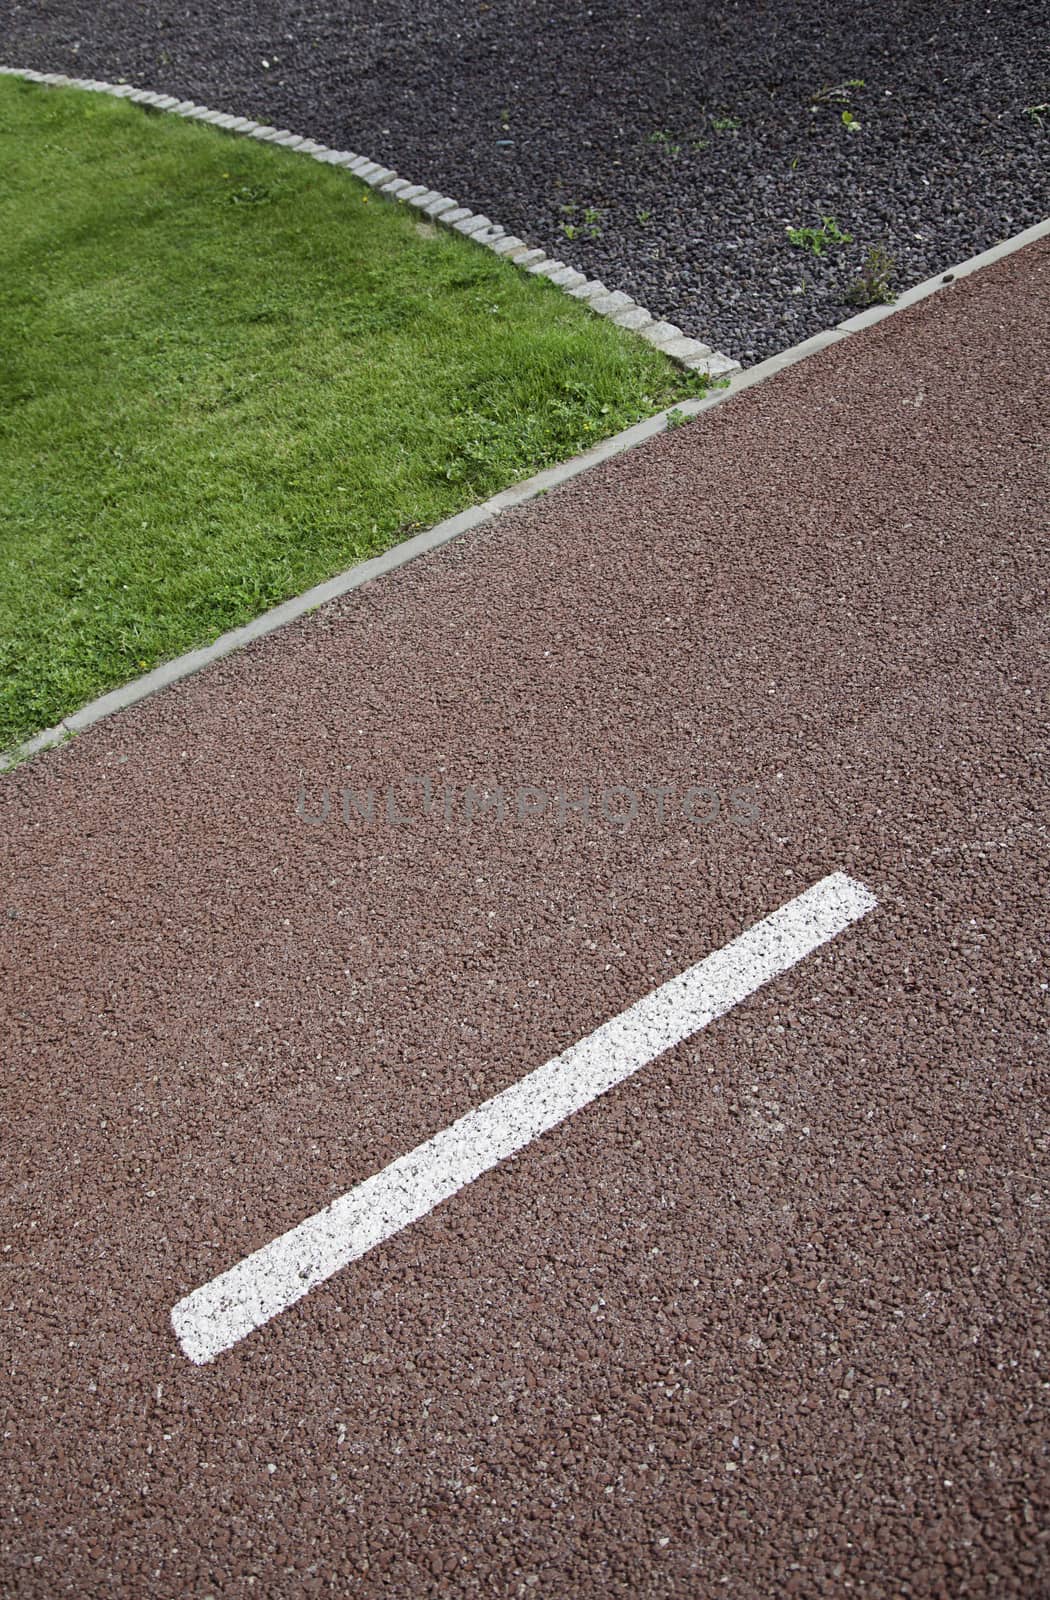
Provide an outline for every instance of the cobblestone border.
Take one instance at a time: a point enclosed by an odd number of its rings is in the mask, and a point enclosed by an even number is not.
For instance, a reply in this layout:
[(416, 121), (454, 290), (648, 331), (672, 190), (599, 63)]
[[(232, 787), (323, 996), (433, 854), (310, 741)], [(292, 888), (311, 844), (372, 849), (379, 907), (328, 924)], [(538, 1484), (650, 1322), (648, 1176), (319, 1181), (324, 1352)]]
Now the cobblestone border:
[(399, 176), (395, 169), (350, 151), (334, 150), (306, 137), (149, 90), (91, 79), (71, 78), (63, 74), (0, 66), (0, 74), (47, 86), (71, 87), (125, 99), (291, 150), (347, 171), (387, 198), (407, 204), (438, 225), (450, 228), (535, 276), (542, 277), (611, 322), (643, 338), (683, 368), (718, 379), (740, 370), (740, 363), (696, 339), (686, 336), (680, 327), (656, 317), (623, 292), (610, 290), (601, 282), (507, 232), (503, 226), (431, 188)]

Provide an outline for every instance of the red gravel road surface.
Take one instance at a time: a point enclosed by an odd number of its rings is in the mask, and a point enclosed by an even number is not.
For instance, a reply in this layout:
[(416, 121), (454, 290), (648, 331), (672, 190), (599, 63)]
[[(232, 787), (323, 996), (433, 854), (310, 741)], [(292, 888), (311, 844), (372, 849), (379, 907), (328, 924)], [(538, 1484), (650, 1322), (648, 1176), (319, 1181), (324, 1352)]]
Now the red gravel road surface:
[[(1046, 466), (1050, 245), (1015, 255), (98, 726), (0, 783), (4, 1087), (2, 1587), (15, 1596), (380, 1595), (1030, 1597), (1049, 1594), (1046, 1176)], [(212, 1360), (190, 1361), (170, 1322), (175, 1303), (834, 872), (863, 883), (878, 904), (843, 933)], [(466, 788), (512, 796), (468, 818)], [(428, 816), (411, 775), (447, 786)], [(556, 798), (518, 819), (518, 788)]]

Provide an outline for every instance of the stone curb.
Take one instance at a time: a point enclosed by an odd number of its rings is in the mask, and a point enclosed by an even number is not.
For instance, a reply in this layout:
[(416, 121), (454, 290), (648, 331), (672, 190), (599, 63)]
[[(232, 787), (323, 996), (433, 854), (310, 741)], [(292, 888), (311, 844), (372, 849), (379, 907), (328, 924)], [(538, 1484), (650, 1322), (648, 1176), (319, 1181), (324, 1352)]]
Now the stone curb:
[[(275, 144), (324, 163), (343, 167), (392, 201), (417, 205), (440, 226), (450, 228), (535, 275), (546, 277), (565, 293), (584, 281), (584, 275), (542, 250), (515, 239), (509, 248), (506, 228), (423, 185), (409, 183), (390, 167), (351, 152), (335, 151), (286, 129), (278, 129), (124, 83), (116, 85), (92, 79), (81, 80), (62, 74), (0, 66), (0, 73), (45, 86), (70, 87), (113, 96), (209, 124), (230, 133)], [(680, 367), (714, 378), (740, 369), (740, 363), (696, 340), (687, 339), (676, 329), (676, 338), (662, 352)], [(631, 333), (650, 330), (656, 319), (624, 293), (603, 288), (601, 293), (587, 298), (588, 308)], [(563, 272), (575, 273), (570, 282), (560, 281)]]
[(465, 532), (556, 487), (604, 461), (668, 430), (671, 415), (693, 417), (710, 402), (707, 398), (687, 399), (597, 444), (583, 454), (549, 468), (339, 574), (274, 607), (248, 623), (223, 634), (210, 645), (192, 650), (93, 700), (24, 743), (0, 754), (0, 772), (12, 768), (38, 752), (62, 743), (101, 720), (144, 699), (326, 604), (445, 544)]

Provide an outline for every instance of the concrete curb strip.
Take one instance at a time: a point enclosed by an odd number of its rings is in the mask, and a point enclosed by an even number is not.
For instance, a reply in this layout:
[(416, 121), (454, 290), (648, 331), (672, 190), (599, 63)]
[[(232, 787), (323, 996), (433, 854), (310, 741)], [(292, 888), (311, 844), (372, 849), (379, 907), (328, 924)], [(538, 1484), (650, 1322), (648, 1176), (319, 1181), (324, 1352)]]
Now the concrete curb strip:
[[(253, 642), (489, 520), (666, 431), (670, 415), (694, 418), (798, 362), (915, 304), (947, 286), (1050, 234), (1050, 217), (990, 249), (902, 292), (892, 304), (871, 307), (743, 371), (737, 361), (688, 337), (675, 325), (655, 320), (627, 296), (551, 259), (548, 264), (556, 285), (573, 298), (611, 302), (605, 314), (627, 326), (685, 366), (724, 381), (724, 386), (704, 397), (685, 400), (601, 442), (579, 456), (543, 471), (286, 601), (205, 646), (178, 657), (92, 701), (12, 750), (0, 753), (0, 772), (9, 768)], [(215, 117), (204, 108), (142, 90), (0, 66), (0, 74), (47, 85), (77, 87), (172, 109), (178, 114)], [(501, 231), (487, 247), (542, 276), (546, 254)], [(311, 142), (305, 153), (330, 164), (369, 169), (384, 186), (395, 172), (347, 152), (335, 152)], [(469, 210), (443, 198), (425, 206), (425, 213), (446, 226), (474, 216)], [(235, 118), (222, 126), (273, 142), (296, 136)], [(433, 194), (422, 185), (392, 192), (392, 199)], [(498, 226), (479, 216), (476, 229), (491, 231)], [(627, 320), (640, 311), (647, 321)]]

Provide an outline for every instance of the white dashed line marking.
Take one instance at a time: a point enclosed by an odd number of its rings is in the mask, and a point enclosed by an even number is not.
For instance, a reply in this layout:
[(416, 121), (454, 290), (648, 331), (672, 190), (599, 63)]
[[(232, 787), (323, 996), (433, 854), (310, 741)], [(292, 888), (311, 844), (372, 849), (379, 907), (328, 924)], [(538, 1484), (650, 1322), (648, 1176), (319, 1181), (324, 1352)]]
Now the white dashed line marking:
[(876, 905), (874, 895), (844, 873), (826, 877), (720, 949), (654, 991), (563, 1052), (276, 1239), (177, 1302), (170, 1316), (184, 1353), (196, 1364), (207, 1363), (285, 1310), (344, 1267), (456, 1194), (459, 1190), (682, 1041), (690, 1037), (834, 937)]

